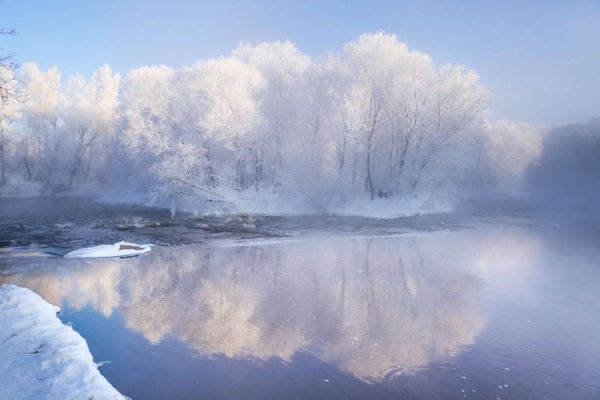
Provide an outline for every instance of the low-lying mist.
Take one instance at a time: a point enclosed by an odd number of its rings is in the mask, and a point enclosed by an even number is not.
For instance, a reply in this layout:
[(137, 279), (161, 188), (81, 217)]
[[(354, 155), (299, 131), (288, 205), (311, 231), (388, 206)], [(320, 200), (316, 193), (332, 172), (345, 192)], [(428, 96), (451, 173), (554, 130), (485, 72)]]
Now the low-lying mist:
[(600, 119), (596, 119), (584, 124), (576, 124), (553, 128), (545, 135), (543, 151), (538, 161), (527, 170), (526, 179), (528, 192), (539, 205), (551, 208), (597, 208), (600, 203)]

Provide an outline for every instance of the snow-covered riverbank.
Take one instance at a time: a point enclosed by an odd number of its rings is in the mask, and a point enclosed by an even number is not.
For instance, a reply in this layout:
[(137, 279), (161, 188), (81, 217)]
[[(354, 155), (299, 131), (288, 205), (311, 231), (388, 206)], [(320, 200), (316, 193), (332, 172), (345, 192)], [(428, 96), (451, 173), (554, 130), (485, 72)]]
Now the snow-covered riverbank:
[(51, 399), (126, 399), (100, 374), (84, 339), (69, 326), (63, 324), (57, 317), (58, 307), (45, 302), (42, 298), (30, 290), (13, 285), (4, 284), (0, 288), (0, 399), (36, 399), (40, 398)]

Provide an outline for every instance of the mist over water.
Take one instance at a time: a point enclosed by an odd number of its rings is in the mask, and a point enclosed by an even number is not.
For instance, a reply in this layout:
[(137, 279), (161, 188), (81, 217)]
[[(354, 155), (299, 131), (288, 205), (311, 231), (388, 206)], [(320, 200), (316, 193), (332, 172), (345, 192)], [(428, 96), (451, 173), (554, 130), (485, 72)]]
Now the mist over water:
[(549, 209), (556, 208), (563, 210), (592, 210), (598, 211), (600, 196), (600, 119), (596, 119), (584, 124), (576, 124), (552, 129), (546, 136), (544, 143), (544, 152), (536, 164), (528, 171), (527, 178), (529, 191), (538, 203)]
[(28, 262), (27, 272), (11, 272), (0, 279), (33, 289), (50, 302), (63, 307), (62, 320), (71, 322), (85, 336), (97, 360), (112, 360), (100, 370), (122, 393), (138, 398), (194, 398), (199, 392), (211, 399), (243, 394), (246, 398), (326, 396), (395, 398), (408, 395), (417, 398), (455, 398), (489, 396), (566, 398), (570, 396), (588, 398), (599, 393), (600, 321), (594, 311), (600, 303), (596, 284), (599, 278), (598, 248), (579, 241), (579, 231), (524, 222), (520, 224), (480, 225), (472, 229), (381, 237), (310, 237), (282, 240), (218, 241), (208, 245), (156, 248), (147, 257), (83, 261), (55, 259), (52, 263)]

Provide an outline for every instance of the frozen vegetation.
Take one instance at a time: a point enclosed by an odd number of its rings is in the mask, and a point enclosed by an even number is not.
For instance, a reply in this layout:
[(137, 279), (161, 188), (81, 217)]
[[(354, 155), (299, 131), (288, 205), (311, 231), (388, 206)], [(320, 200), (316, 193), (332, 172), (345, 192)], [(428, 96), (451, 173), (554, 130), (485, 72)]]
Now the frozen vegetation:
[[(459, 65), (436, 64), (429, 55), (409, 48), (390, 33), (365, 34), (322, 57), (309, 57), (289, 42), (242, 44), (227, 56), (202, 61), (183, 67), (149, 66), (133, 69), (123, 78), (104, 65), (90, 77), (72, 76), (64, 81), (58, 68), (43, 69), (29, 62), (14, 73), (15, 80), (3, 79), (16, 95), (5, 100), (0, 111), (0, 195), (68, 193), (100, 193), (106, 197), (139, 198), (140, 192), (156, 204), (202, 212), (258, 212), (306, 214), (336, 213), (341, 214), (402, 215), (446, 209), (468, 193), (485, 191), (520, 192), (524, 171), (541, 156), (543, 135), (533, 126), (507, 121), (494, 121), (489, 118), (488, 93), (475, 72)], [(2, 69), (5, 78), (14, 72)]]
[(69, 326), (63, 324), (57, 317), (59, 308), (46, 302), (39, 296), (30, 290), (6, 283), (0, 287), (0, 339), (3, 343), (0, 347), (0, 399), (55, 399), (59, 400), (76, 399), (125, 399), (100, 373), (83, 338)]

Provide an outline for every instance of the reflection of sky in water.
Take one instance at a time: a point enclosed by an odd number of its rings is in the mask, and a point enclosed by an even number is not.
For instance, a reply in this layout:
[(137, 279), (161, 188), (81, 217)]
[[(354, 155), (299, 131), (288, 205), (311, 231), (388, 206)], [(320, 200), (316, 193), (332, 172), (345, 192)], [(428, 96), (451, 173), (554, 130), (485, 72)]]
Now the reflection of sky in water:
[(158, 343), (167, 338), (175, 338), (201, 355), (266, 360), (274, 357), (287, 361), (300, 349), (361, 379), (378, 380), (395, 373), (418, 370), (432, 363), (446, 360), (474, 342), (486, 323), (479, 303), (485, 283), (500, 272), (501, 280), (524, 276), (535, 262), (540, 246), (534, 237), (518, 231), (499, 233), (465, 231), (461, 232), (370, 239), (356, 238), (306, 240), (262, 245), (157, 248), (148, 256), (127, 260), (104, 259), (81, 261), (60, 261), (60, 267), (20, 276), (8, 276), (6, 280), (31, 288), (54, 304), (67, 303), (73, 310), (89, 306), (107, 316), (118, 310), (128, 328), (141, 333), (150, 343)]

